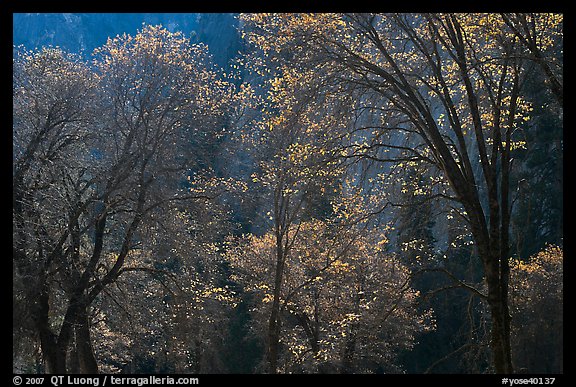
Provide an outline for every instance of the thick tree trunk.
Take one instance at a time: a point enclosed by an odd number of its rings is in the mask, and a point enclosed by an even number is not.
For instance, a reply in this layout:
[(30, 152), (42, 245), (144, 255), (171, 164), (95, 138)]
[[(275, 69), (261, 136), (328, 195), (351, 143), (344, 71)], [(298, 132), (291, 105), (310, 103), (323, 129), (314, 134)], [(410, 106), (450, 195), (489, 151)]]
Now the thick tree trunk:
[[(490, 345), (493, 357), (492, 362), (495, 372), (500, 374), (507, 373), (513, 373), (510, 339), (510, 317), (508, 303), (508, 289), (509, 275), (508, 254), (509, 250), (508, 227), (508, 216), (498, 217), (500, 228), (489, 227), (484, 216), (477, 197), (463, 196), (469, 199), (463, 201), (464, 207), (469, 215), (471, 230), (479, 258), (483, 264), (484, 274), (487, 287), (487, 301), (491, 317), (491, 340)], [(508, 206), (502, 206), (503, 210), (508, 211)], [(494, 208), (491, 213), (494, 214)]]
[(87, 310), (83, 309), (78, 313), (77, 320), (77, 324), (75, 327), (75, 333), (76, 339), (75, 346), (76, 354), (78, 358), (79, 372), (83, 374), (94, 374), (98, 373), (98, 365), (94, 353), (91, 340), (89, 320)]
[(32, 313), (35, 326), (39, 336), (43, 363), (44, 363), (44, 373), (49, 374), (61, 374), (66, 372), (66, 357), (62, 355), (58, 345), (58, 336), (51, 330), (49, 319), (49, 293), (47, 285), (43, 283), (40, 290), (37, 295)]
[[(62, 373), (63, 369), (63, 366), (58, 358), (57, 343), (57, 339), (55, 335), (51, 330), (49, 326), (47, 312), (46, 315), (38, 316), (36, 319), (36, 328), (39, 334), (42, 357), (44, 364), (44, 373), (49, 374)], [(39, 302), (44, 303), (40, 299)]]
[(513, 369), (511, 360), (510, 331), (510, 321), (507, 302), (505, 302), (500, 298), (489, 301), (492, 325), (491, 338), (491, 347), (493, 355), (494, 371), (499, 374), (509, 374), (513, 373)]
[(92, 374), (98, 373), (98, 368), (96, 359), (93, 351), (89, 329), (89, 321), (87, 313), (87, 307), (78, 301), (71, 300), (58, 336), (49, 329), (47, 314), (45, 319), (41, 319), (37, 321), (37, 327), (40, 334), (41, 342), (41, 347), (45, 364), (45, 372), (59, 374), (75, 373)]
[(487, 300), (491, 316), (491, 346), (493, 361), (494, 371), (499, 374), (510, 374), (514, 372), (512, 362), (510, 339), (510, 318), (508, 302), (508, 282), (509, 272), (507, 269), (507, 259), (505, 263), (501, 262), (500, 255), (491, 255), (487, 258), (481, 254), (481, 257), (485, 263), (485, 276), (488, 289)]

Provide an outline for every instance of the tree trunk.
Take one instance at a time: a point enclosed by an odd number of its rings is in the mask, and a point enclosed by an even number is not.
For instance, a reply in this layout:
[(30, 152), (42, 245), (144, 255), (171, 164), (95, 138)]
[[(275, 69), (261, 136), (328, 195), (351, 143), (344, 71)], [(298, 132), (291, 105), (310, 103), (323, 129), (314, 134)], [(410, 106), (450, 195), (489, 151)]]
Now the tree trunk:
[(510, 320), (508, 312), (508, 304), (501, 299), (495, 299), (489, 302), (491, 314), (492, 327), (491, 334), (491, 347), (493, 355), (493, 362), (496, 374), (509, 374), (513, 373), (513, 369), (511, 361), (510, 334)]
[(485, 264), (485, 274), (488, 291), (487, 300), (491, 316), (491, 346), (493, 361), (494, 371), (499, 374), (509, 374), (513, 373), (510, 339), (510, 318), (508, 302), (508, 279), (509, 273), (507, 269), (507, 264), (500, 263), (500, 256), (490, 255), (488, 261), (484, 260)]
[[(57, 343), (56, 335), (52, 332), (49, 326), (47, 302), (47, 296), (45, 301), (42, 294), (38, 301), (40, 305), (38, 313), (41, 315), (35, 317), (36, 328), (39, 334), (42, 357), (44, 364), (44, 373), (51, 374), (62, 373), (62, 366), (58, 360)], [(42, 304), (47, 304), (45, 309)]]
[(198, 374), (201, 373), (202, 367), (202, 344), (201, 340), (197, 337), (195, 340), (195, 358), (194, 373)]
[(273, 296), (272, 308), (269, 320), (267, 349), (268, 371), (271, 374), (277, 374), (281, 320), (280, 322), (280, 310), (281, 302), (280, 298), (284, 271), (284, 267), (287, 251), (283, 243), (285, 238), (288, 238), (286, 226), (286, 199), (282, 194), (283, 181), (281, 181), (274, 191), (274, 208), (275, 230), (275, 266)]
[(342, 356), (340, 371), (341, 374), (348, 374), (353, 372), (353, 361), (356, 348), (356, 335), (355, 331), (352, 327), (349, 332), (348, 337), (346, 341)]
[(76, 338), (75, 347), (75, 351), (78, 358), (79, 368), (79, 372), (83, 374), (94, 374), (98, 373), (98, 367), (91, 342), (90, 327), (87, 309), (85, 308), (78, 313), (77, 319), (77, 323), (75, 327), (75, 334)]
[(296, 312), (295, 316), (300, 324), (303, 328), (307, 338), (311, 350), (314, 355), (317, 355), (320, 350), (318, 332), (318, 330), (313, 327), (309, 318), (305, 312)]
[(47, 284), (43, 282), (39, 285), (41, 288), (37, 294), (32, 312), (34, 324), (39, 336), (41, 352), (44, 365), (44, 373), (49, 374), (62, 374), (66, 372), (65, 355), (63, 357), (58, 345), (58, 336), (54, 333), (50, 327), (49, 316), (49, 292)]
[(277, 367), (278, 353), (280, 330), (280, 323), (279, 319), (280, 311), (280, 287), (282, 275), (281, 271), (277, 269), (276, 272), (276, 285), (274, 291), (274, 296), (271, 313), (269, 321), (268, 334), (268, 345), (267, 356), (269, 368), (269, 373), (273, 374), (277, 374)]

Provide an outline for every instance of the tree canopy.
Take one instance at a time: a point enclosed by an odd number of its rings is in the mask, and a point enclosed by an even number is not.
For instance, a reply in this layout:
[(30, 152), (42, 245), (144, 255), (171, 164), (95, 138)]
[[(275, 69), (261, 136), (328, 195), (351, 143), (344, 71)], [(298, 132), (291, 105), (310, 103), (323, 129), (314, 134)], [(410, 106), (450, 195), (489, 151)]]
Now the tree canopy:
[(409, 373), (432, 372), (467, 373), (562, 372), (563, 140), (563, 15), (552, 13), (254, 13), (239, 15), (243, 52), (223, 69), (215, 64), (207, 46), (161, 26), (144, 25), (137, 33), (112, 36), (88, 58), (55, 47), (13, 49), (13, 370), (28, 373), (230, 373)]

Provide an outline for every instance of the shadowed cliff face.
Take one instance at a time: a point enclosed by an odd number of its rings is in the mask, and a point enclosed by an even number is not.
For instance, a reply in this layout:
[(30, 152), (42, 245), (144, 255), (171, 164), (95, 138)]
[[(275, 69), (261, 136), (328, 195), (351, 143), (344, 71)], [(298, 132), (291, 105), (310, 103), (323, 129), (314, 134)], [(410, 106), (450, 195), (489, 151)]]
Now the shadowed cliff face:
[(43, 46), (59, 46), (71, 52), (81, 53), (88, 57), (94, 49), (104, 44), (108, 37), (113, 37), (123, 33), (134, 34), (141, 28), (143, 23), (156, 25), (161, 24), (171, 31), (181, 31), (195, 42), (201, 42), (208, 45), (216, 63), (223, 67), (237, 54), (241, 47), (240, 40), (237, 30), (238, 21), (234, 14), (216, 13), (204, 13), (200, 14), (184, 13), (83, 13), (76, 14), (65, 13), (22, 13), (13, 15), (14, 24), (13, 29), (13, 42), (16, 46), (21, 44), (30, 49)]

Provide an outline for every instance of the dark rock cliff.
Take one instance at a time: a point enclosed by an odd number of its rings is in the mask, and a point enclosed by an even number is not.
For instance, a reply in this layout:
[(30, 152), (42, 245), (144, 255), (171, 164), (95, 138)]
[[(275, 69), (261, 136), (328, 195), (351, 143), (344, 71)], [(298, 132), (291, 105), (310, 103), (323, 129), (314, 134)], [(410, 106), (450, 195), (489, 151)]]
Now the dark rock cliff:
[(230, 59), (236, 56), (241, 47), (240, 38), (237, 31), (238, 21), (234, 14), (226, 13), (15, 13), (13, 17), (13, 44), (18, 45), (23, 45), (29, 49), (44, 46), (58, 46), (68, 51), (80, 53), (88, 57), (95, 48), (105, 43), (108, 37), (112, 37), (123, 33), (134, 34), (141, 28), (143, 23), (156, 25), (160, 24), (172, 31), (181, 31), (194, 42), (201, 42), (208, 45), (216, 63), (225, 68)]

